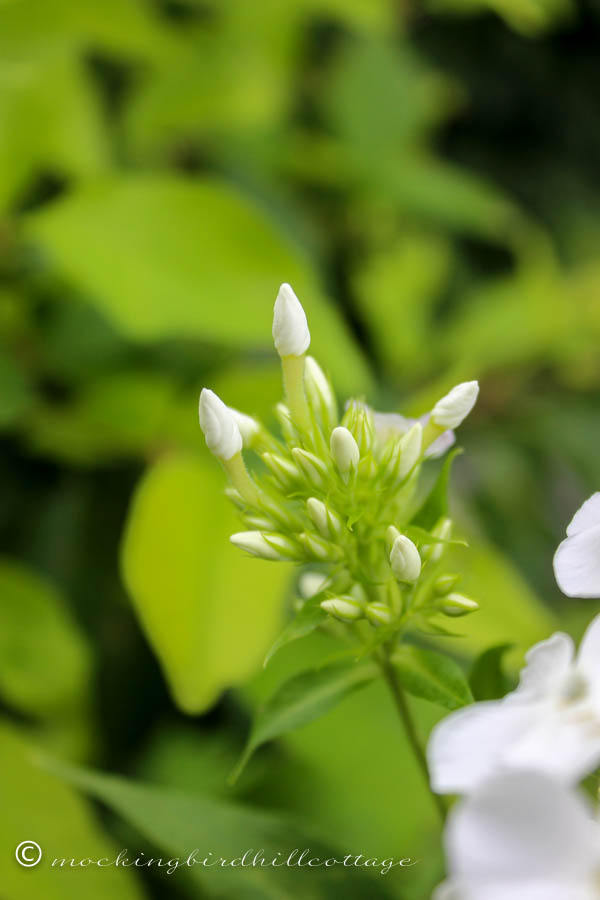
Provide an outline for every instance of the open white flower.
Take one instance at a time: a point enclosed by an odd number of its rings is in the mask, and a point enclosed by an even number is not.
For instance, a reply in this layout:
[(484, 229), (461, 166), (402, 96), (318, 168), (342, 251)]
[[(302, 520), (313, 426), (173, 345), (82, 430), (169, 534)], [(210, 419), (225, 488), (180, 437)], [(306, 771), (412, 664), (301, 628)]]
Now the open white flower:
[(475, 793), (460, 803), (451, 813), (446, 830), (445, 840), (449, 879), (434, 892), (434, 900), (598, 900), (600, 896), (600, 826), (581, 796), (545, 775), (529, 772), (515, 772), (490, 779)]
[(575, 782), (596, 768), (600, 762), (600, 615), (587, 628), (576, 659), (572, 639), (560, 632), (536, 645), (528, 652), (517, 689), (500, 700), (475, 703), (451, 714), (434, 728), (428, 747), (428, 755), (432, 787), (437, 793), (468, 793), (485, 779), (499, 772), (518, 769), (526, 769), (544, 772), (568, 783)]
[(559, 546), (554, 557), (554, 571), (557, 582), (562, 592), (568, 596), (582, 598), (600, 598), (600, 491), (590, 497), (578, 510), (567, 528), (567, 537)]

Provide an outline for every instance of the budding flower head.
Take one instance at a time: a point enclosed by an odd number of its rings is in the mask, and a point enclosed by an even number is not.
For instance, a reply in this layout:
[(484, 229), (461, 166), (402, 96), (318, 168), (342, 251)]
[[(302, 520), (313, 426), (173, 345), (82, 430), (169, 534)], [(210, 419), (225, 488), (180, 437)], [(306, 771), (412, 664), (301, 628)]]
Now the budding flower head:
[(479, 609), (479, 605), (476, 601), (461, 594), (452, 592), (443, 598), (443, 600), (438, 605), (438, 609), (447, 616), (454, 617), (459, 617), (475, 611)]
[(211, 452), (221, 460), (226, 461), (230, 459), (242, 450), (243, 442), (240, 430), (233, 413), (213, 391), (204, 388), (200, 394), (199, 409), (199, 421), (205, 436), (206, 443)]
[(295, 356), (303, 356), (310, 344), (310, 334), (305, 313), (303, 307), (289, 284), (285, 283), (281, 285), (275, 304), (272, 333), (276, 349), (280, 357)]
[(479, 393), (479, 386), (477, 381), (471, 381), (456, 385), (450, 392), (437, 402), (431, 413), (431, 421), (436, 425), (444, 428), (453, 429), (459, 426), (474, 407)]
[(343, 425), (347, 427), (355, 439), (362, 455), (366, 455), (372, 447), (375, 433), (372, 412), (365, 404), (358, 401), (352, 401), (349, 405), (342, 421)]
[(330, 444), (331, 454), (340, 472), (344, 478), (347, 478), (352, 469), (356, 470), (360, 457), (360, 453), (358, 445), (355, 439), (348, 429), (342, 426), (338, 426), (333, 430), (330, 440)]
[(394, 575), (398, 581), (411, 583), (416, 581), (419, 577), (421, 570), (421, 559), (417, 547), (409, 538), (404, 535), (400, 534), (395, 540), (390, 553), (390, 564)]
[(344, 621), (353, 621), (362, 618), (364, 614), (362, 605), (349, 595), (345, 595), (322, 601), (320, 605), (326, 612)]

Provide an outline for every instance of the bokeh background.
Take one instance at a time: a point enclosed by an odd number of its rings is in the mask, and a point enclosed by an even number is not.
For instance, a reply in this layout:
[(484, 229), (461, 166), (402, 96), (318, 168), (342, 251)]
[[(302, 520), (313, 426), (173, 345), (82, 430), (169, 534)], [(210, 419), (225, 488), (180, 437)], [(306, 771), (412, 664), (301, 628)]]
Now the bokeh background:
[[(459, 436), (466, 452), (455, 465), (451, 508), (472, 545), (456, 563), (469, 571), (463, 586), (483, 604), (450, 648), (466, 668), (487, 647), (512, 644), (514, 658), (558, 625), (577, 636), (596, 610), (595, 602), (564, 600), (553, 582), (551, 557), (575, 508), (600, 484), (600, 176), (600, 5), (594, 0), (205, 0), (0, 0), (0, 767), (2, 900), (190, 897), (426, 897), (443, 872), (435, 815), (382, 688), (376, 685), (348, 699), (329, 716), (262, 750), (234, 788), (225, 783), (245, 738), (252, 710), (284, 677), (335, 652), (330, 639), (313, 635), (282, 651), (264, 672), (261, 660), (293, 604), (295, 571), (243, 557), (227, 544), (236, 518), (222, 497), (223, 473), (207, 452), (197, 425), (197, 392), (209, 384), (231, 404), (268, 420), (282, 389), (269, 331), (278, 283), (290, 281), (308, 311), (315, 353), (343, 397), (355, 392), (379, 408), (420, 414), (457, 380), (480, 378), (480, 403)], [(309, 827), (342, 852), (420, 858), (413, 869), (364, 882), (352, 872), (343, 883), (220, 881), (209, 874), (114, 870), (60, 873), (43, 864), (27, 871), (14, 863), (15, 844), (29, 837), (65, 856), (102, 856), (122, 847), (184, 855), (196, 846), (222, 853), (221, 838), (253, 846), (242, 805)], [(101, 769), (156, 787), (141, 795), (47, 769), (51, 757)], [(424, 733), (441, 713), (424, 702), (414, 704)], [(295, 847), (293, 827), (282, 825), (281, 849)]]

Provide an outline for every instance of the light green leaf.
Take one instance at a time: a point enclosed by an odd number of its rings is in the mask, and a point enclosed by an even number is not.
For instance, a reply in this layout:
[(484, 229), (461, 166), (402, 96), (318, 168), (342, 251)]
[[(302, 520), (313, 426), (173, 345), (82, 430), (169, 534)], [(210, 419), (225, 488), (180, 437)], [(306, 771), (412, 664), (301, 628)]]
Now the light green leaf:
[(347, 694), (365, 685), (377, 676), (378, 670), (375, 664), (369, 661), (357, 662), (353, 659), (350, 663), (334, 664), (312, 671), (301, 673), (282, 685), (275, 694), (257, 713), (245, 750), (232, 778), (237, 778), (256, 749), (265, 742), (308, 723), (323, 715), (340, 702)]
[(394, 652), (393, 663), (399, 674), (402, 685), (409, 693), (430, 701), (450, 710), (458, 709), (474, 700), (465, 674), (456, 662), (449, 657), (440, 653), (404, 644)]
[(313, 338), (311, 349), (344, 390), (363, 389), (369, 384), (367, 368), (342, 319), (322, 293), (309, 260), (259, 208), (232, 186), (216, 180), (192, 180), (170, 175), (147, 175), (107, 179), (89, 183), (30, 217), (26, 229), (27, 235), (44, 249), (49, 259), (125, 334), (140, 341), (193, 336), (228, 346), (250, 348), (271, 347), (272, 307), (281, 281), (290, 281), (305, 306)]
[(0, 428), (4, 428), (19, 420), (30, 408), (33, 398), (33, 393), (27, 378), (11, 357), (0, 349)]
[[(309, 847), (312, 855), (324, 859), (334, 856), (336, 851), (326, 845), (319, 836), (278, 815), (200, 795), (191, 795), (141, 784), (122, 778), (109, 776), (49, 761), (47, 765), (64, 779), (107, 805), (155, 845), (183, 863), (195, 848), (200, 848), (196, 859), (221, 857), (230, 860), (239, 859), (251, 847), (253, 856), (261, 847), (264, 859), (285, 859), (294, 848)], [(275, 867), (243, 866), (205, 866), (198, 864), (185, 870), (204, 893), (207, 886), (218, 896), (255, 900), (296, 900), (309, 897), (313, 900), (328, 900), (333, 896), (342, 896), (351, 900), (360, 900), (365, 897), (382, 900), (391, 896), (381, 878), (369, 877), (358, 869), (297, 867), (282, 865)]]
[[(52, 866), (53, 859), (115, 859), (120, 848), (103, 834), (87, 804), (64, 782), (38, 765), (40, 752), (25, 742), (16, 729), (4, 721), (0, 721), (0, 791), (3, 813), (0, 819), (0, 843), (3, 849), (0, 866), (3, 900), (80, 900), (84, 897), (88, 900), (141, 900), (143, 893), (132, 870), (113, 866), (80, 868)], [(28, 868), (19, 867), (14, 858), (16, 847), (24, 840), (37, 842), (42, 849), (42, 860), (37, 866)]]
[(459, 447), (455, 447), (446, 457), (440, 469), (436, 480), (424, 503), (416, 514), (412, 523), (416, 528), (428, 530), (432, 529), (441, 517), (446, 516), (448, 512), (448, 492), (450, 476), (454, 460), (464, 451)]
[(0, 561), (0, 695), (10, 705), (29, 715), (47, 717), (75, 711), (87, 700), (90, 687), (91, 659), (87, 642), (70, 615), (60, 595), (51, 585), (17, 563), (5, 559)]
[(138, 487), (130, 509), (123, 542), (122, 561), (124, 578), (143, 628), (161, 664), (176, 702), (185, 711), (193, 714), (210, 706), (225, 688), (243, 681), (259, 665), (279, 626), (283, 593), (289, 572), (288, 567), (246, 557), (230, 544), (229, 536), (240, 528), (233, 508), (223, 495), (225, 479), (216, 461), (175, 454), (158, 460), (148, 471)]

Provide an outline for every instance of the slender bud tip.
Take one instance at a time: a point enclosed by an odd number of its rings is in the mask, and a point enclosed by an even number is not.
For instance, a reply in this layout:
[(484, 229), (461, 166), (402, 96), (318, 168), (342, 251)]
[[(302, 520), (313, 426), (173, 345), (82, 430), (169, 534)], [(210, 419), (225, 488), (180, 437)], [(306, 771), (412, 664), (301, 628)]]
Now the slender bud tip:
[(450, 392), (437, 402), (431, 413), (431, 420), (435, 425), (448, 429), (453, 429), (459, 426), (471, 411), (476, 403), (479, 391), (479, 385), (477, 381), (471, 381), (456, 385)]
[(230, 459), (242, 450), (243, 442), (241, 433), (233, 413), (214, 392), (204, 387), (200, 395), (199, 406), (199, 421), (209, 450), (221, 460), (226, 461)]
[(280, 357), (295, 356), (302, 356), (307, 350), (310, 344), (310, 334), (305, 312), (300, 302), (289, 284), (283, 283), (280, 288), (274, 307), (273, 326), (272, 331), (275, 347)]

